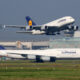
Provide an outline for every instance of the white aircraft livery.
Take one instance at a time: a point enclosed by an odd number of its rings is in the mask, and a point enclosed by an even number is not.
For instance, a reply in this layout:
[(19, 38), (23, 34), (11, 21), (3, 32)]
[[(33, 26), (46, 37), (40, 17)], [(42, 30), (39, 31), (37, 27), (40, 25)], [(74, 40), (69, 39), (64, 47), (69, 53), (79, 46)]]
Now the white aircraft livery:
[(56, 34), (60, 34), (60, 31), (69, 30), (70, 31), (74, 31), (78, 30), (78, 26), (72, 25), (75, 21), (75, 19), (74, 18), (70, 16), (66, 16), (53, 21), (47, 23), (42, 25), (36, 25), (35, 21), (34, 23), (33, 20), (28, 16), (27, 15), (26, 20), (28, 24), (28, 26), (24, 26), (12, 25), (4, 25), (4, 27), (11, 27), (16, 28), (14, 27), (19, 28), (25, 29), (25, 31), (17, 31), (17, 33), (23, 33), (36, 34), (40, 35), (39, 34), (41, 35), (42, 34), (50, 35), (54, 35), (56, 32)]
[(0, 56), (3, 56), (11, 58), (16, 58), (25, 59), (36, 60), (38, 62), (45, 62), (43, 61), (55, 62), (57, 58), (58, 59), (64, 59), (62, 58), (67, 59), (75, 59), (80, 58), (80, 48), (70, 48), (58, 49), (60, 48), (56, 49), (52, 49), (38, 50), (4, 50), (4, 48), (0, 46), (1, 50), (0, 51)]

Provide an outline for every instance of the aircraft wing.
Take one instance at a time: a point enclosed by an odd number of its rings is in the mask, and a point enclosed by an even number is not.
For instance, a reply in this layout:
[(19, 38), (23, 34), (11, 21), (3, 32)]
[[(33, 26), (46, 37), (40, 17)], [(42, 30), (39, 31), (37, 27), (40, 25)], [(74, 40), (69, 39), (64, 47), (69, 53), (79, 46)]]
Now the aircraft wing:
[(29, 33), (30, 34), (31, 33), (32, 35), (32, 31), (18, 31), (15, 33)]
[(52, 61), (53, 62), (55, 57), (56, 57), (55, 53), (54, 55), (48, 54), (51, 53), (47, 51), (49, 50), (0, 50), (0, 56), (5, 56), (11, 58), (16, 58), (21, 59), (19, 58), (23, 59), (36, 60), (37, 62), (44, 61)]
[(5, 25), (5, 27), (9, 27), (18, 28), (25, 28), (27, 26), (23, 25)]
[[(25, 28), (26, 26), (25, 25), (2, 25), (6, 27)], [(32, 27), (41, 27), (42, 25), (36, 25), (34, 26), (33, 24)], [(27, 25), (28, 26), (28, 25)]]
[[(25, 25), (0, 25), (2, 28), (21, 28), (26, 29), (24, 28), (29, 28), (31, 26)], [(33, 26), (32, 24), (33, 29), (40, 29), (42, 25), (37, 25)]]
[(0, 29), (11, 28), (20, 28), (24, 29), (28, 26), (22, 25), (8, 25), (0, 24)]

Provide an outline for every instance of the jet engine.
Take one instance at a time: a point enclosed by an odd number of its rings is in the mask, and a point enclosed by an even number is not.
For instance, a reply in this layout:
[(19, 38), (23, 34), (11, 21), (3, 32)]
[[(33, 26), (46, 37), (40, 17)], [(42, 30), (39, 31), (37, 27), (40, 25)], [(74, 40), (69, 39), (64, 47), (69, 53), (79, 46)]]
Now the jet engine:
[(27, 55), (27, 59), (31, 60), (35, 60), (36, 58), (36, 56), (34, 55)]
[(56, 58), (55, 57), (45, 56), (36, 56), (36, 61), (39, 62), (46, 62), (44, 61), (51, 62), (55, 62)]
[(78, 26), (74, 26), (74, 31), (77, 31), (78, 30)]
[(6, 29), (4, 28), (7, 26), (0, 24), (0, 25), (0, 30)]
[(68, 28), (71, 32), (71, 30), (76, 31), (78, 30), (78, 26), (74, 25), (76, 26), (69, 26)]

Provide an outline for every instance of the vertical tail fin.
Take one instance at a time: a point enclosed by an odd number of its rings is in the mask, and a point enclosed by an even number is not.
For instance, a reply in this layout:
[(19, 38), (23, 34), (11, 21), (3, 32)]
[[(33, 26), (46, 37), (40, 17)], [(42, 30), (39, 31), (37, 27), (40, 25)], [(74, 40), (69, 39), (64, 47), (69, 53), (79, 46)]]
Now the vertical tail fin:
[(5, 49), (1, 44), (0, 46), (0, 50), (5, 50)]
[(36, 25), (34, 21), (33, 23), (33, 20), (28, 16), (27, 15), (26, 20), (29, 26)]

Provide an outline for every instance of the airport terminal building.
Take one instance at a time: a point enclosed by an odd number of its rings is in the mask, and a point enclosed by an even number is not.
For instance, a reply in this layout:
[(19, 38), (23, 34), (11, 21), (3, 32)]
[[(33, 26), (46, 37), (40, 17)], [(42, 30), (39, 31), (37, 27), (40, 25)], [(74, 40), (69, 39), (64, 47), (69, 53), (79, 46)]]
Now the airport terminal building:
[(25, 41), (21, 41), (9, 42), (0, 42), (0, 45), (4, 45), (3, 46), (7, 48), (5, 49), (41, 49), (52, 48), (56, 49), (54, 48), (80, 48), (80, 37), (65, 37), (66, 38), (51, 39), (53, 40), (45, 41), (38, 41), (34, 42), (36, 41), (29, 42)]
[(80, 48), (80, 37), (65, 37), (67, 38), (58, 39), (50, 40), (50, 48)]

